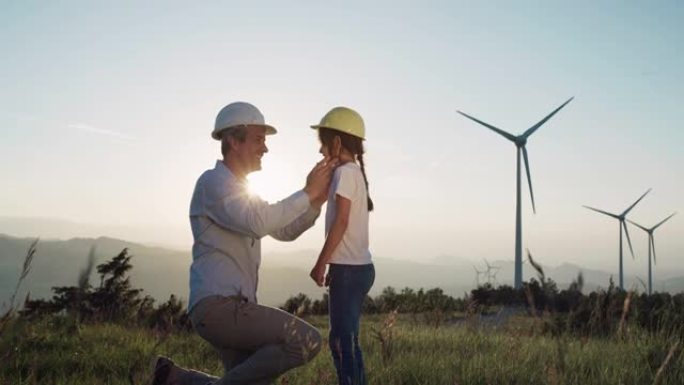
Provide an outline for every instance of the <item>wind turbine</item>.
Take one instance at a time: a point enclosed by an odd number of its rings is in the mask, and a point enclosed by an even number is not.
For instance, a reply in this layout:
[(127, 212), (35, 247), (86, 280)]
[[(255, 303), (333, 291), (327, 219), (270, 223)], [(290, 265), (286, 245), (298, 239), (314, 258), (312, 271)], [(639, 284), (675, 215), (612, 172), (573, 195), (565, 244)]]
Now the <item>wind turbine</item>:
[(475, 270), (476, 274), (476, 287), (477, 289), (480, 285), (479, 280), (480, 275), (484, 275), (484, 273), (486, 272), (478, 270), (473, 264), (473, 269)]
[(647, 228), (632, 221), (628, 219), (627, 220), (634, 225), (640, 228), (648, 233), (648, 294), (651, 295), (652, 293), (652, 272), (651, 257), (653, 254), (653, 263), (656, 264), (656, 258), (654, 238), (654, 231), (660, 226), (676, 214), (675, 212), (651, 228)]
[(525, 146), (529, 137), (548, 120), (567, 104), (575, 98), (573, 96), (547, 116), (520, 135), (516, 136), (498, 128), (477, 119), (460, 111), (458, 113), (488, 128), (514, 143), (516, 145), (517, 159), (516, 200), (516, 224), (515, 247), (515, 262), (514, 285), (516, 289), (522, 288), (522, 231), (521, 208), (521, 152), (524, 159), (526, 172), (532, 204), (533, 211), (536, 215), (536, 210), (533, 192), (527, 151)]
[(497, 280), (496, 277), (499, 271), (498, 268), (497, 270), (493, 270), (495, 271), (491, 274), (492, 280), (494, 283), (495, 286), (497, 284)]
[(501, 268), (498, 266), (490, 265), (488, 261), (485, 258), (484, 260), (487, 267), (486, 270), (487, 279), (487, 283), (491, 285), (492, 281), (492, 277), (493, 278), (495, 283), (496, 283), (496, 275)]
[(644, 194), (623, 212), (620, 214), (615, 214), (587, 206), (582, 206), (588, 209), (592, 210), (619, 220), (620, 233), (619, 238), (619, 286), (621, 290), (624, 290), (623, 271), (623, 243), (622, 239), (623, 227), (626, 236), (632, 257), (634, 258), (633, 250), (626, 223), (625, 224), (626, 216), (636, 205), (640, 201), (651, 191), (650, 187)]

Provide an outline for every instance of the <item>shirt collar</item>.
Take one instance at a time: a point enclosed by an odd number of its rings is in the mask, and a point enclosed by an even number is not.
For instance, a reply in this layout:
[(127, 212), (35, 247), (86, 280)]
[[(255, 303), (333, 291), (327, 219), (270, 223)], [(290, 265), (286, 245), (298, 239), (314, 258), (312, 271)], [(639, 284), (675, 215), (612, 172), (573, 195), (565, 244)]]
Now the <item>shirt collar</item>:
[(234, 175), (230, 169), (224, 164), (222, 160), (221, 161), (220, 159), (216, 161), (215, 169), (216, 171), (225, 175), (229, 178), (230, 178), (242, 184), (247, 184), (246, 180), (242, 181)]

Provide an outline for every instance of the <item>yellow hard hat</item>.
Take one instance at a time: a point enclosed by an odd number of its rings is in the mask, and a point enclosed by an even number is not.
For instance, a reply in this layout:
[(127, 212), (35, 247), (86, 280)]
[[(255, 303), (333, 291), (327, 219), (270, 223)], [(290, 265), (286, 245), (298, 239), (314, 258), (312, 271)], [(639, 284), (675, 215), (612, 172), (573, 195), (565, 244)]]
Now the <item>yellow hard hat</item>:
[(358, 137), (365, 140), (365, 126), (362, 117), (355, 111), (349, 108), (340, 106), (332, 109), (323, 117), (318, 125), (313, 125), (310, 127), (314, 129), (325, 128), (332, 129)]

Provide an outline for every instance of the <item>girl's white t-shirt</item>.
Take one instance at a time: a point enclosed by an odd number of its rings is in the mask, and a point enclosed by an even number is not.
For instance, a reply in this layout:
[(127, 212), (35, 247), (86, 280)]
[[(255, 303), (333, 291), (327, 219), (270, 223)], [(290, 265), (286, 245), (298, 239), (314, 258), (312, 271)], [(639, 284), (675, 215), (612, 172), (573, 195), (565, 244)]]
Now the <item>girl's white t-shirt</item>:
[(329, 191), (327, 204), (325, 233), (327, 237), (336, 217), (336, 195), (349, 199), (351, 203), (348, 225), (341, 242), (334, 251), (329, 263), (337, 264), (362, 265), (371, 263), (371, 254), (369, 248), (369, 215), (367, 203), (367, 191), (362, 173), (359, 164), (349, 162), (338, 167), (333, 175)]

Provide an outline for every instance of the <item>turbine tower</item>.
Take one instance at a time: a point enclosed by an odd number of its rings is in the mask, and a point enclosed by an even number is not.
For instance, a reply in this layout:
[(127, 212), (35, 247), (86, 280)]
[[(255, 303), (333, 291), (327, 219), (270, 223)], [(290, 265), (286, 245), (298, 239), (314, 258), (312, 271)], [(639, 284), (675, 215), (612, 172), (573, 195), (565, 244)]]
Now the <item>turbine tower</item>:
[(515, 247), (515, 263), (514, 286), (517, 290), (522, 287), (522, 230), (521, 207), (521, 152), (524, 159), (528, 183), (532, 204), (533, 211), (536, 215), (536, 210), (533, 192), (527, 151), (525, 146), (529, 137), (541, 126), (574, 98), (573, 96), (540, 121), (528, 129), (521, 135), (515, 136), (505, 131), (477, 119), (460, 111), (458, 113), (488, 128), (514, 143), (516, 145), (517, 159), (516, 200), (516, 224)]
[(475, 276), (476, 278), (476, 288), (479, 288), (480, 286), (479, 280), (480, 276), (480, 275), (484, 275), (484, 273), (486, 272), (478, 270), (473, 264), (473, 268), (476, 274)]
[(582, 206), (584, 207), (619, 220), (619, 226), (620, 230), (619, 235), (619, 286), (621, 290), (624, 290), (623, 272), (623, 228), (625, 233), (632, 256), (634, 258), (633, 250), (627, 227), (625, 222), (626, 216), (651, 190), (650, 187), (640, 198), (619, 215), (611, 213), (598, 209), (587, 206)]
[(648, 294), (651, 295), (652, 293), (652, 273), (651, 256), (653, 256), (653, 263), (656, 264), (656, 256), (654, 238), (654, 231), (660, 226), (676, 214), (675, 212), (651, 228), (647, 228), (632, 221), (628, 219), (629, 222), (636, 226), (640, 228), (644, 231), (648, 233)]

